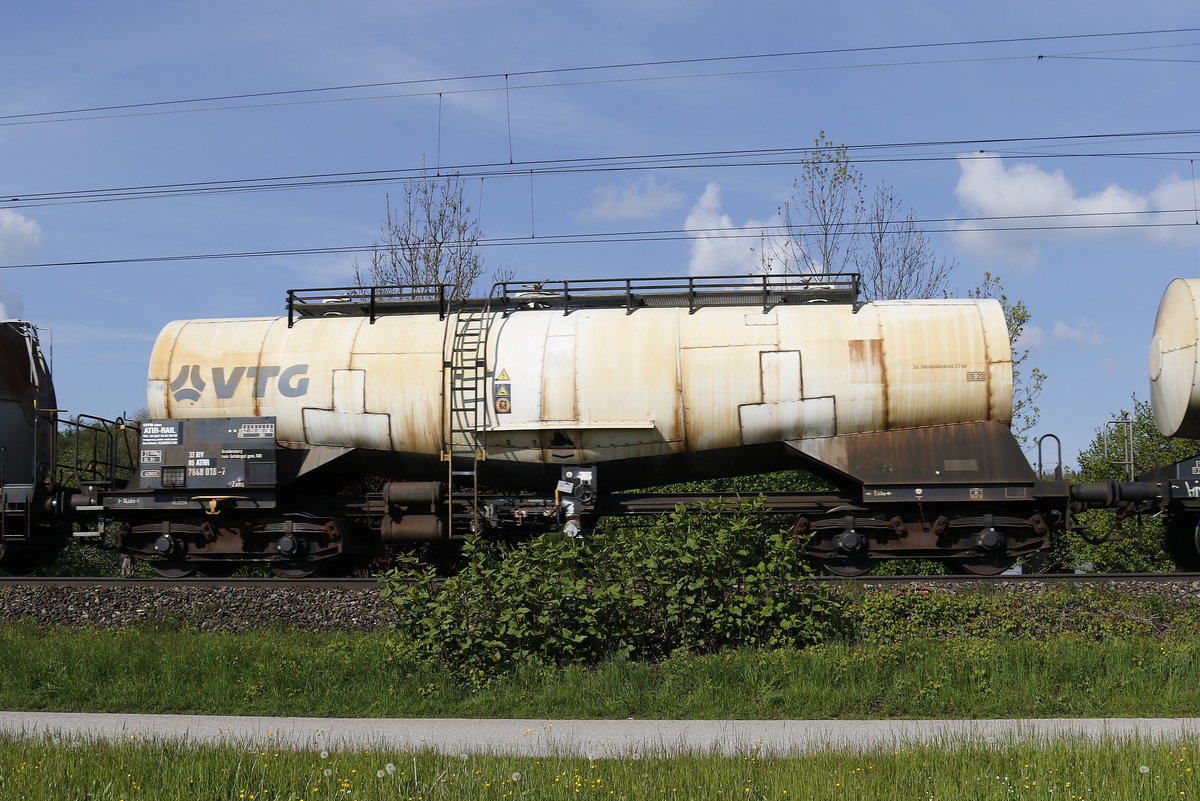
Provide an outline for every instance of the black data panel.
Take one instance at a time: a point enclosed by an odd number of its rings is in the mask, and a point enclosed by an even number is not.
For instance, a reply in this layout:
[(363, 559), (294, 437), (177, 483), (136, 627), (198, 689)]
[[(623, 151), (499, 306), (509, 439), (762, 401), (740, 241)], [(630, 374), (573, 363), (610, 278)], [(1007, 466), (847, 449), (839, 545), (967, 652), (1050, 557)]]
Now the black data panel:
[(248, 418), (195, 418), (145, 421), (141, 425), (139, 472), (141, 486), (148, 488), (181, 489), (224, 489), (274, 486), (276, 479), (275, 417)]

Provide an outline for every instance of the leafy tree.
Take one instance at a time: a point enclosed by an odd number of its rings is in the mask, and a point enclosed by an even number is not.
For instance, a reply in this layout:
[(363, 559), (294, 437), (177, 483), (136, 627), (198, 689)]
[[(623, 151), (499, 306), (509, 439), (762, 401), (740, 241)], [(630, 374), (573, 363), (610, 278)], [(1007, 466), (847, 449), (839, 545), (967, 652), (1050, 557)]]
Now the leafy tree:
[(913, 210), (905, 207), (894, 187), (882, 181), (868, 192), (862, 173), (851, 164), (845, 144), (835, 144), (822, 131), (815, 141), (814, 151), (802, 162), (800, 176), (793, 182), (792, 193), (778, 209), (786, 236), (767, 245), (760, 255), (764, 272), (780, 271), (797, 273), (854, 272), (861, 274), (863, 296), (870, 300), (934, 297), (943, 292), (956, 262), (938, 256), (917, 224)]
[[(420, 285), (445, 284), (452, 287), (451, 296), (458, 299), (470, 296), (485, 273), (485, 265), (478, 248), (481, 233), (476, 216), (465, 197), (465, 181), (458, 175), (439, 177), (426, 174), (404, 184), (401, 205), (394, 208), (389, 195), (385, 202), (385, 219), (371, 255), (370, 264), (364, 267), (355, 262), (355, 283), (359, 286), (382, 285)], [(494, 280), (508, 280), (511, 270), (503, 269), (494, 274)]]
[[(1169, 572), (1175, 568), (1163, 546), (1164, 528), (1161, 516), (1119, 521), (1114, 510), (1091, 510), (1079, 516), (1077, 522), (1086, 526), (1086, 531), (1069, 532), (1056, 544), (1056, 558), (1068, 567), (1090, 565), (1098, 572)], [(1115, 417), (1128, 420), (1132, 440), (1134, 476), (1183, 460), (1200, 452), (1200, 441), (1168, 438), (1160, 433), (1154, 421), (1151, 405), (1135, 396), (1132, 400), (1132, 413), (1124, 409)], [(1071, 477), (1073, 482), (1128, 480), (1127, 468), (1113, 463), (1113, 456), (1125, 452), (1118, 430), (1102, 428), (1097, 430), (1092, 442), (1080, 455), (1079, 471)], [(1125, 539), (1118, 542), (1100, 542), (1103, 538), (1123, 535)]]

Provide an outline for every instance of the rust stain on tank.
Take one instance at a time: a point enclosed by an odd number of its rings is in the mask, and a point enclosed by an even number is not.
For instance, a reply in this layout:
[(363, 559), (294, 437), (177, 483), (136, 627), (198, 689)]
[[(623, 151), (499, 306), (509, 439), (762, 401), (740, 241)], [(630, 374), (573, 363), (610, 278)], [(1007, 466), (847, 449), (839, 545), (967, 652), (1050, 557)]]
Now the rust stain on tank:
[(993, 415), (998, 400), (995, 396), (995, 382), (992, 376), (993, 359), (990, 347), (990, 339), (987, 332), (982, 309), (978, 309), (978, 316), (982, 339), (985, 367), (984, 373), (987, 402), (986, 412), (989, 417)]
[(882, 337), (875, 339), (853, 339), (847, 341), (848, 357), (851, 367), (851, 375), (857, 375), (862, 382), (872, 382), (877, 375), (880, 388), (880, 400), (881, 418), (880, 427), (886, 429), (889, 421), (889, 384), (888, 373), (884, 360), (884, 345)]
[[(264, 366), (263, 360), (265, 349), (265, 343), (270, 333), (272, 325), (263, 326), (262, 335), (257, 347), (256, 360), (255, 380), (252, 384), (251, 395), (253, 416), (262, 416), (262, 399), (258, 395), (263, 394), (258, 391), (258, 386), (266, 386), (261, 376)], [(283, 322), (282, 318), (274, 323), (278, 325)]]

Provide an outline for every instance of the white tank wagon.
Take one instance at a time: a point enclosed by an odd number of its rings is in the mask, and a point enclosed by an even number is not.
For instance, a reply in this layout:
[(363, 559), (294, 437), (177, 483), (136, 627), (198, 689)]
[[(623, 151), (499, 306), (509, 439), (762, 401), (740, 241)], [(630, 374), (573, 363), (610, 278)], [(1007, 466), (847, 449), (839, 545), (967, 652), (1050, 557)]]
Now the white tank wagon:
[(976, 572), (995, 572), (1043, 545), (1065, 515), (1066, 482), (1037, 480), (1008, 430), (1012, 401), (1011, 353), (1002, 308), (992, 299), (859, 302), (856, 275), (607, 280), (496, 286), (491, 297), (450, 301), (445, 287), (341, 288), (290, 292), (287, 317), (174, 321), (161, 332), (150, 361), (148, 399), (152, 419), (143, 432), (139, 484), (104, 500), (124, 528), (119, 547), (172, 576), (200, 569), (217, 574), (246, 561), (268, 561), (286, 575), (306, 575), (322, 567), (375, 555), (392, 542), (450, 542), (476, 530), (586, 531), (598, 516), (669, 510), (679, 497), (613, 493), (699, 478), (803, 467), (825, 479), (836, 491), (772, 497), (771, 509), (795, 515), (797, 541), (834, 573), (862, 573), (882, 558), (935, 557)]
[(1165, 436), (1174, 437), (1200, 438), (1200, 279), (1181, 279), (1173, 280), (1165, 292), (1159, 307), (1149, 351), (1149, 372), (1152, 406), (1159, 429)]
[[(1200, 438), (1200, 278), (1177, 278), (1169, 284), (1160, 302), (1151, 339), (1148, 360), (1151, 405), (1159, 431), (1167, 437)], [(1138, 481), (1160, 487), (1156, 502), (1166, 511), (1165, 550), (1182, 569), (1200, 572), (1200, 459), (1190, 459), (1138, 477)]]
[[(692, 479), (705, 459), (671, 459), (720, 451), (721, 473), (757, 465), (739, 452), (750, 446), (810, 438), (969, 422), (1008, 423), (1011, 413), (1011, 354), (1002, 309), (994, 300), (944, 300), (754, 306), (755, 292), (746, 292), (745, 305), (690, 308), (584, 308), (565, 314), (561, 308), (525, 308), (365, 317), (252, 318), (178, 321), (168, 325), (157, 339), (150, 365), (148, 403), (153, 418), (273, 416), (278, 440), (285, 445), (368, 449), (402, 455), (396, 463), (414, 479), (440, 479), (442, 474), (421, 474), (449, 445), (455, 415), (485, 450), (488, 484), (541, 490), (545, 466), (584, 464), (628, 463), (604, 480), (609, 489)], [(482, 373), (467, 379), (486, 398), (465, 411), (453, 406), (456, 337), (469, 318), (486, 331), (486, 345), (469, 346), (483, 361)]]

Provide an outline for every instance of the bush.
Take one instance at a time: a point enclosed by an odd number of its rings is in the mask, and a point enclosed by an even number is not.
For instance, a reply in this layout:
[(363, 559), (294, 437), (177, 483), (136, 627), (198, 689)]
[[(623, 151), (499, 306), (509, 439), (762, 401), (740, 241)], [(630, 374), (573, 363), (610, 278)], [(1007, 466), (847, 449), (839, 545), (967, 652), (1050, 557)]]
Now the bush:
[(521, 663), (592, 665), (610, 656), (656, 661), (676, 652), (711, 653), (726, 647), (776, 648), (809, 646), (844, 632), (844, 611), (829, 588), (802, 582), (812, 574), (799, 545), (781, 533), (768, 530), (755, 502), (733, 514), (718, 514), (712, 509), (686, 513), (681, 508), (649, 525), (612, 527), (585, 541), (549, 535), (512, 547), (475, 538), (465, 546), (463, 570), (439, 584), (432, 571), (407, 560), (383, 576), (384, 594), (399, 606), (398, 633), (413, 651), (459, 669), (468, 680), (482, 680)]

